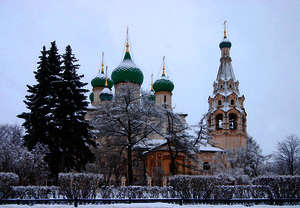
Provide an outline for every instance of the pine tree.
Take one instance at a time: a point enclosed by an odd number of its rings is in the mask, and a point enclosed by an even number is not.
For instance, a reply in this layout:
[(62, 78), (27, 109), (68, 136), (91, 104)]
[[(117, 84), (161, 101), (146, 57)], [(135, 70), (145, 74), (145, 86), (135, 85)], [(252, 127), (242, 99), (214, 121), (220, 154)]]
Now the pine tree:
[(85, 94), (88, 90), (82, 88), (88, 84), (81, 81), (82, 75), (78, 75), (77, 72), (79, 66), (70, 46), (67, 46), (65, 53), (62, 57), (63, 68), (62, 77), (63, 81), (57, 89), (58, 104), (53, 113), (56, 119), (57, 131), (56, 138), (59, 142), (61, 151), (58, 167), (60, 172), (74, 169), (78, 171), (84, 169), (86, 163), (93, 161), (94, 157), (90, 150), (89, 146), (95, 144), (89, 131), (91, 128), (87, 120), (85, 120), (85, 116), (88, 104)]
[(24, 141), (26, 146), (31, 149), (39, 142), (44, 143), (49, 134), (49, 128), (48, 118), (50, 110), (50, 102), (51, 98), (48, 90), (50, 84), (49, 75), (49, 69), (47, 53), (45, 46), (44, 46), (39, 57), (40, 61), (38, 63), (37, 71), (34, 72), (37, 84), (31, 86), (27, 84), (28, 90), (26, 91), (30, 94), (24, 97), (27, 99), (24, 102), (29, 112), (24, 112), (17, 117), (21, 118), (25, 120), (23, 124), (25, 130)]

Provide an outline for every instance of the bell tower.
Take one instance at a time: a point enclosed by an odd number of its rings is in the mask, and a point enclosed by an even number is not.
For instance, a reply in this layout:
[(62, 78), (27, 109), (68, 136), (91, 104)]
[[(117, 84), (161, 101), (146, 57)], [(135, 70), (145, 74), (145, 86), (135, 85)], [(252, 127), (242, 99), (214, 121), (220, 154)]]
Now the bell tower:
[(246, 147), (247, 135), (246, 126), (246, 117), (247, 115), (244, 106), (244, 102), (245, 98), (244, 95), (240, 95), (239, 86), (239, 81), (236, 80), (231, 62), (232, 60), (230, 54), (231, 43), (227, 37), (226, 24), (226, 20), (224, 23), (224, 37), (219, 46), (221, 53), (220, 64), (216, 80), (213, 84), (213, 96), (208, 98), (209, 108), (207, 115), (207, 123), (212, 137), (212, 141), (215, 145), (224, 149), (225, 150), (232, 150)]

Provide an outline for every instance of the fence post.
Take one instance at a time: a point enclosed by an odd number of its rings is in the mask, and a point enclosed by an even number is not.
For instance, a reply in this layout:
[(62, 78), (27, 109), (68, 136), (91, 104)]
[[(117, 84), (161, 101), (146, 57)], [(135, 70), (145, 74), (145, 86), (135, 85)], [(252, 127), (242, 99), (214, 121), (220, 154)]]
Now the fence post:
[(74, 207), (78, 207), (78, 204), (77, 197), (75, 197), (74, 202)]
[(149, 175), (147, 178), (147, 186), (150, 186), (151, 188), (152, 184), (152, 179)]
[(121, 185), (122, 187), (126, 186), (126, 177), (124, 175), (121, 179)]

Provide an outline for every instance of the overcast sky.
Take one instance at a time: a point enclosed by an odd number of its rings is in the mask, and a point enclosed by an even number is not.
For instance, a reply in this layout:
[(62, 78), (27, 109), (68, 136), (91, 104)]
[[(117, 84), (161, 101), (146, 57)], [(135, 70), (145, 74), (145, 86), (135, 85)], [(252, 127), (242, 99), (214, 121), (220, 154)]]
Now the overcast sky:
[(43, 45), (49, 48), (51, 41), (55, 40), (61, 54), (69, 43), (81, 65), (80, 73), (84, 74), (84, 81), (89, 82), (88, 88), (91, 89), (90, 81), (97, 73), (101, 60), (101, 52), (105, 51), (105, 62), (111, 72), (121, 61), (125, 48), (126, 26), (129, 26), (129, 35), (133, 59), (144, 73), (143, 89), (149, 89), (151, 72), (156, 79), (161, 74), (162, 57), (166, 56), (167, 73), (174, 82), (173, 101), (175, 111), (188, 113), (188, 122), (195, 125), (208, 109), (207, 101), (213, 90), (213, 82), (216, 78), (219, 64), (220, 52), (218, 45), (223, 35), (223, 21), (228, 20), (228, 36), (232, 43), (231, 54), (233, 67), (236, 77), (240, 82), (240, 92), (245, 95), (245, 105), (248, 123), (248, 133), (254, 137), (266, 154), (273, 153), (278, 142), (291, 133), (300, 135), (300, 1), (282, 1), (260, 0), (254, 1), (226, 0), (222, 1), (162, 0), (137, 1), (123, 0), (118, 1), (60, 0), (22, 0), (0, 0), (0, 78), (0, 123), (23, 123), (16, 115), (26, 110), (23, 100), (27, 93), (26, 84), (35, 84), (33, 72), (37, 66), (38, 56)]

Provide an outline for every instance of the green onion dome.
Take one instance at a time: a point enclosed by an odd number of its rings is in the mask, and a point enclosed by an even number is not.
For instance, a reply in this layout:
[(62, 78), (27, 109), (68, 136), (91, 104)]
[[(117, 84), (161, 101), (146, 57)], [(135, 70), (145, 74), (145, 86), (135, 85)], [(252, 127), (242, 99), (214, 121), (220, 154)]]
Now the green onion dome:
[(149, 100), (151, 101), (155, 101), (155, 97), (153, 89), (152, 91), (151, 89), (150, 94), (148, 97)]
[(113, 70), (111, 77), (115, 85), (116, 84), (124, 82), (129, 82), (141, 85), (143, 82), (144, 77), (142, 72), (134, 63), (131, 58), (129, 51), (126, 51), (125, 55), (123, 60), (118, 67)]
[(153, 85), (153, 87), (155, 91), (156, 92), (165, 91), (172, 92), (174, 88), (174, 86), (173, 82), (166, 77), (165, 74), (163, 74), (160, 79), (156, 80)]
[(101, 92), (99, 96), (100, 100), (103, 101), (111, 101), (113, 97), (113, 95), (110, 89), (106, 87), (101, 91)]
[(93, 102), (94, 100), (94, 93), (92, 91), (89, 96), (90, 101)]
[(232, 45), (230, 41), (229, 41), (225, 36), (224, 39), (220, 42), (219, 47), (221, 49), (226, 47), (227, 48), (231, 48)]
[[(94, 87), (105, 87), (105, 80), (106, 78), (104, 73), (103, 71), (97, 75), (91, 82), (91, 85)], [(111, 89), (113, 85), (113, 84), (112, 80), (108, 78), (108, 87)]]

